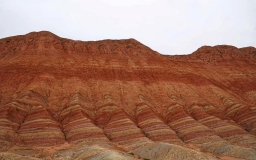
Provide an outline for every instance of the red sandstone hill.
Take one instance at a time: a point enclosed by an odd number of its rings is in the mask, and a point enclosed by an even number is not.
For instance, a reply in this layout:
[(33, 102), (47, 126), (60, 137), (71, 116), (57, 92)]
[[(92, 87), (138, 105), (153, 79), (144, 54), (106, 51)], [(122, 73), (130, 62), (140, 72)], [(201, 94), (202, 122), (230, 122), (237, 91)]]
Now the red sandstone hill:
[(240, 48), (224, 45), (211, 47), (207, 46), (202, 47), (190, 55), (178, 56), (164, 56), (152, 50), (134, 39), (91, 41), (75, 41), (59, 37), (49, 32), (33, 32), (26, 35), (5, 38), (0, 40), (0, 159), (147, 159), (224, 159), (230, 157), (241, 159), (256, 159), (256, 51), (255, 47)]

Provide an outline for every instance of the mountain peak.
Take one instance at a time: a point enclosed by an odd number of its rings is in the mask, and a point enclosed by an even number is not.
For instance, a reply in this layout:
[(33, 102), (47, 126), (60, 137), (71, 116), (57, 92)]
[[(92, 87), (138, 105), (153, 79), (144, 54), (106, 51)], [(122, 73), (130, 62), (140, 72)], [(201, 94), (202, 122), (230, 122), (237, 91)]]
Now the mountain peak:
[(23, 36), (30, 37), (30, 36), (33, 37), (59, 37), (53, 33), (49, 31), (39, 31), (37, 32), (31, 32)]
[(54, 53), (67, 53), (75, 55), (78, 54), (82, 54), (89, 55), (87, 54), (96, 55), (102, 55), (106, 54), (111, 55), (125, 55), (145, 57), (159, 55), (159, 54), (143, 44), (133, 38), (120, 40), (111, 40), (109, 39), (97, 41), (75, 41), (70, 39), (62, 38), (48, 31), (42, 31), (38, 32), (32, 32), (25, 35), (5, 38), (0, 40), (0, 49), (4, 52), (0, 57), (4, 57), (7, 54), (13, 53), (14, 56), (17, 53), (22, 54), (22, 52), (26, 52), (33, 49), (35, 54), (40, 51), (40, 54), (48, 53), (50, 51)]
[(178, 56), (180, 55), (174, 56), (170, 56), (169, 58), (174, 60), (185, 61), (189, 60), (190, 61), (201, 61), (208, 63), (212, 63), (227, 62), (235, 60), (244, 61), (249, 61), (255, 63), (256, 63), (256, 60), (253, 53), (256, 53), (256, 49), (253, 47), (238, 48), (234, 46), (230, 45), (218, 45), (214, 46), (203, 46), (197, 49), (196, 51), (189, 55), (185, 56)]

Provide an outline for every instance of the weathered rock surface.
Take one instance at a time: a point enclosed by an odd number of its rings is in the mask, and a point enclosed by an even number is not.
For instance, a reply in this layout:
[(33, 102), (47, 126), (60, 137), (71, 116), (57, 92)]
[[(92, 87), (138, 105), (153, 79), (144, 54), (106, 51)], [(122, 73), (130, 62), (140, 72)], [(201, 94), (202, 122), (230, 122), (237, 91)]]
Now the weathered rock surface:
[(238, 48), (231, 46), (223, 45), (211, 47), (207, 46), (202, 47), (190, 55), (182, 56), (164, 56), (152, 50), (134, 39), (120, 40), (106, 40), (91, 42), (75, 41), (59, 37), (47, 31), (41, 31), (19, 36), (0, 39), (0, 158), (6, 159), (100, 159), (212, 159), (228, 157), (247, 159), (256, 159), (256, 51), (255, 47)]

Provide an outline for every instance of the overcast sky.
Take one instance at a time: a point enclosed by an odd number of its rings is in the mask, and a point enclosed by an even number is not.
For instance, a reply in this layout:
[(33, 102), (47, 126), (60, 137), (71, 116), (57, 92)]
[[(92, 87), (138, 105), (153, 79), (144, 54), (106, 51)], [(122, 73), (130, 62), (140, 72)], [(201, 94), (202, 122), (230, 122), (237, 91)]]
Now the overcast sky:
[(256, 0), (0, 0), (0, 38), (24, 34), (35, 31), (47, 30), (61, 37), (84, 41), (108, 39), (121, 39), (134, 38), (153, 49), (163, 54), (190, 54), (198, 48), (204, 45), (208, 45), (212, 46), (222, 44), (233, 45), (239, 47), (252, 46), (256, 47)]

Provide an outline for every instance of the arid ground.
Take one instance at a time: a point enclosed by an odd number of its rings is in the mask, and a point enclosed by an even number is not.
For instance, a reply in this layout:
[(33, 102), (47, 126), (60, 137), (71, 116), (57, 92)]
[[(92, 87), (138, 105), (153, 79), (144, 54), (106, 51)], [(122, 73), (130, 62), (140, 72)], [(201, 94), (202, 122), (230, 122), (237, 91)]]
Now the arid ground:
[(47, 31), (42, 31), (0, 39), (0, 159), (19, 159), (78, 160), (85, 159), (98, 160), (115, 159), (119, 160), (146, 159), (154, 160), (215, 159), (231, 160), (240, 159), (256, 160), (256, 48), (252, 47), (241, 48), (225, 45), (213, 46), (204, 46), (189, 55), (179, 55), (173, 56), (163, 55), (153, 50), (134, 39), (90, 41), (76, 41), (59, 37)]

